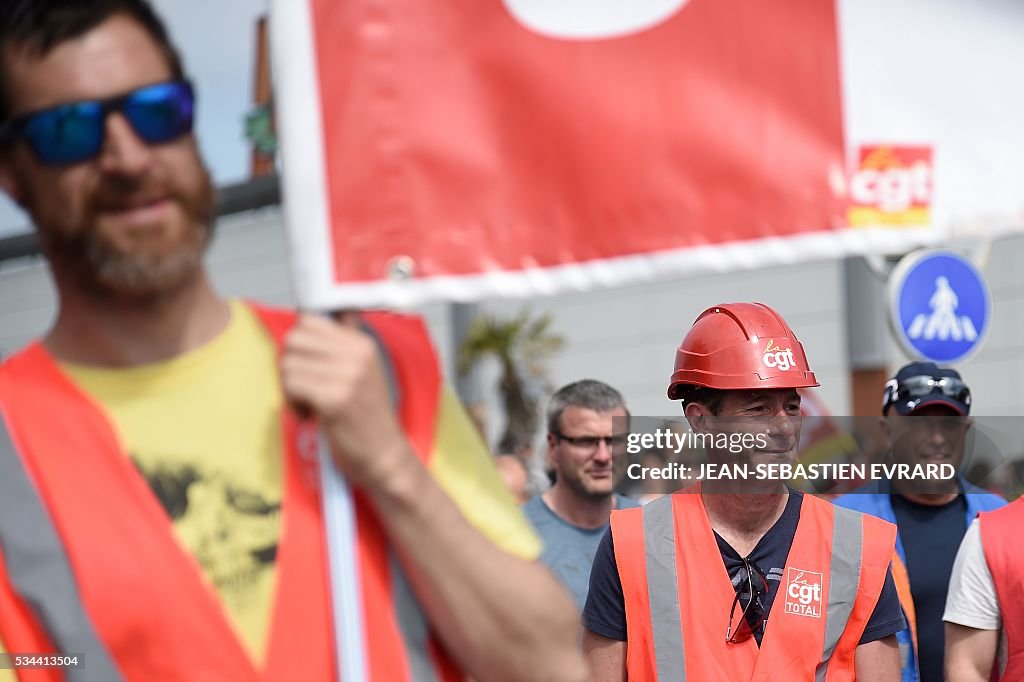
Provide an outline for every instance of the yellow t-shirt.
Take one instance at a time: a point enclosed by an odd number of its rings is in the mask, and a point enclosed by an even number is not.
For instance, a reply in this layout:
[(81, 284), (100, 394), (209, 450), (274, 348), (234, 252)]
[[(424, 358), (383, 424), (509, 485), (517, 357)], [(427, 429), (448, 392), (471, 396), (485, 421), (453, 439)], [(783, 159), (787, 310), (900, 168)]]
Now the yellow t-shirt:
[(253, 313), (241, 303), (233, 303), (231, 322), (224, 332), (205, 346), (170, 360), (126, 369), (113, 370), (64, 364), (63, 369), (107, 411), (123, 446), (174, 523), (179, 541), (192, 553), (217, 592), (250, 655), (261, 661), (276, 573), (275, 555), (279, 533), (283, 483), (280, 412), (284, 399), (277, 379), (275, 346)]
[[(254, 313), (241, 302), (233, 302), (229, 327), (206, 346), (171, 360), (127, 369), (110, 370), (64, 364), (63, 369), (106, 410), (124, 447), (172, 519), (179, 541), (192, 553), (217, 592), (235, 628), (254, 661), (262, 663), (275, 582), (283, 480), (280, 417), (283, 400), (273, 343)], [(444, 385), (440, 401), (432, 473), (471, 523), (505, 551), (531, 561), (539, 556), (541, 544), (502, 483), (488, 451), (454, 393)]]

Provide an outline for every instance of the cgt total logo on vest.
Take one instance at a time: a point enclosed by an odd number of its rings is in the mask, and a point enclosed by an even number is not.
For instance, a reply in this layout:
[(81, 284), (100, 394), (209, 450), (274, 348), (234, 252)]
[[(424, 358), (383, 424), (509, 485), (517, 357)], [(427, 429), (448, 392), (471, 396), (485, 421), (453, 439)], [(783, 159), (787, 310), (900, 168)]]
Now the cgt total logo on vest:
[(789, 567), (787, 571), (787, 578), (785, 592), (785, 613), (818, 618), (821, 618), (822, 587), (823, 573), (810, 571)]
[(764, 365), (769, 368), (778, 369), (782, 371), (787, 371), (796, 367), (796, 362), (791, 348), (781, 349), (772, 339), (768, 341), (762, 360)]

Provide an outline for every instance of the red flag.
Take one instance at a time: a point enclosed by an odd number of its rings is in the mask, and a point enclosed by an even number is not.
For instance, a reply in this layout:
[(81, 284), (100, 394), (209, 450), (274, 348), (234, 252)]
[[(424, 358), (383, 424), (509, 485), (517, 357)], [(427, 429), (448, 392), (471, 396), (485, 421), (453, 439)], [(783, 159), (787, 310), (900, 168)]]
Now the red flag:
[[(287, 17), (278, 40), (288, 51), (312, 50), (315, 78), (304, 106), (315, 107), (316, 125), (303, 127), (288, 111), (304, 93), (292, 88), (280, 102), (285, 108), (285, 163), (309, 165), (300, 172), (307, 180), (286, 186), (286, 202), (322, 202), (321, 214), (290, 214), (291, 230), (328, 230), (329, 238), (304, 243), (329, 288), (345, 282), (361, 304), (443, 297), (469, 299), (492, 293), (536, 293), (643, 279), (652, 257), (664, 268), (680, 268), (695, 247), (837, 229), (844, 224), (842, 127), (835, 6), (818, 0), (766, 3), (755, 0), (637, 0), (637, 6), (661, 4), (654, 14), (615, 37), (566, 39), (536, 32), (523, 12), (535, 0), (292, 0), (275, 11)], [(287, 143), (300, 135), (319, 136), (320, 157), (290, 150)]]

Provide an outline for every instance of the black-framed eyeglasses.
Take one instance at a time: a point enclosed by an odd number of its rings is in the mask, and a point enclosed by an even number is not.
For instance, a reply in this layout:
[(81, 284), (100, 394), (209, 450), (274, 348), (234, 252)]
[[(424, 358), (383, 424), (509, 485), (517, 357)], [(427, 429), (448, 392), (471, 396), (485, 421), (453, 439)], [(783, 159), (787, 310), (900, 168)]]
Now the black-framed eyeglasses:
[[(731, 607), (726, 636), (726, 643), (741, 643), (750, 639), (759, 629), (763, 628), (766, 620), (766, 613), (762, 599), (768, 592), (768, 584), (767, 579), (761, 570), (749, 559), (743, 558), (743, 569), (745, 574), (735, 587), (736, 593)], [(737, 604), (742, 606), (739, 620), (734, 623)]]
[(83, 162), (98, 155), (104, 143), (107, 116), (114, 111), (120, 112), (128, 122), (136, 135), (148, 144), (160, 144), (172, 141), (192, 130), (195, 97), (190, 83), (183, 80), (173, 80), (137, 88), (130, 92), (111, 98), (70, 102), (22, 115), (0, 124), (0, 144), (10, 144), (20, 138), (25, 138), (41, 164), (49, 166), (60, 166)]
[(624, 434), (618, 434), (610, 436), (570, 436), (557, 432), (551, 432), (553, 436), (557, 439), (568, 443), (572, 446), (585, 451), (595, 451), (603, 441), (609, 450), (619, 450), (625, 447), (627, 443), (627, 436)]
[(899, 381), (892, 380), (887, 384), (883, 404), (883, 413), (887, 412), (889, 407), (896, 403), (906, 402), (913, 399), (922, 399), (937, 393), (961, 403), (969, 404), (971, 394), (970, 390), (964, 382), (954, 377), (935, 377), (926, 375), (907, 378)]

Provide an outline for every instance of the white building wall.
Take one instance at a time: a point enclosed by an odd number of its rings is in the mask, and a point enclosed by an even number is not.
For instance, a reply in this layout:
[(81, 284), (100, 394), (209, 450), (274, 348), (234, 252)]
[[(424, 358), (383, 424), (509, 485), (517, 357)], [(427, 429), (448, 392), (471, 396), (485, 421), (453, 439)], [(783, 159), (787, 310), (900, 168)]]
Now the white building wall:
[[(797, 332), (822, 386), (821, 394), (833, 411), (840, 413), (848, 409), (848, 388), (840, 262), (832, 261), (787, 268), (768, 269), (555, 297), (530, 302), (531, 310), (552, 313), (554, 330), (567, 338), (566, 348), (552, 365), (552, 377), (555, 387), (586, 376), (604, 381), (622, 391), (635, 415), (677, 415), (679, 409), (665, 395), (678, 345), (697, 316), (708, 307), (719, 303), (754, 300), (767, 303), (780, 312)], [(486, 303), (482, 308), (503, 315), (512, 315), (524, 304), (515, 300)]]
[(0, 262), (0, 357), (5, 357), (49, 326), (55, 309), (55, 299), (52, 285), (46, 270), (40, 259), (25, 259), (16, 261)]
[[(295, 300), (289, 278), (287, 244), (281, 221), (281, 211), (275, 207), (228, 216), (219, 220), (214, 242), (206, 259), (216, 288), (224, 295), (249, 298), (271, 305), (293, 307)], [(0, 261), (0, 357), (5, 357), (46, 330), (51, 323), (56, 309), (55, 293), (45, 263), (41, 258), (34, 257), (12, 261)], [(445, 367), (451, 366), (451, 344), (448, 332), (448, 305), (436, 304), (419, 309), (437, 338), (438, 349)]]
[[(551, 312), (554, 331), (566, 337), (567, 346), (550, 366), (554, 386), (587, 377), (602, 379), (622, 390), (635, 414), (675, 415), (678, 408), (664, 397), (677, 345), (698, 314), (707, 307), (721, 302), (757, 300), (773, 306), (788, 320), (801, 339), (822, 386), (819, 393), (834, 414), (845, 414), (849, 409), (849, 370), (842, 263), (833, 261), (704, 277), (525, 301), (492, 301), (481, 304), (479, 310), (509, 316), (528, 304), (534, 312)], [(1015, 379), (1024, 376), (1024, 280), (1019, 263), (1024, 262), (1024, 236), (995, 241), (985, 271), (995, 293), (993, 328), (982, 350), (960, 367), (976, 395), (977, 414), (1024, 415), (1024, 396)], [(292, 305), (294, 300), (288, 278), (286, 242), (277, 208), (269, 208), (222, 219), (208, 260), (217, 288), (225, 294), (252, 298), (276, 305)], [(40, 259), (0, 262), (0, 355), (6, 355), (45, 330), (53, 317), (55, 300), (45, 266)], [(448, 305), (436, 304), (422, 309), (447, 371), (454, 362)], [(890, 367), (897, 367), (904, 358), (893, 342), (889, 348)], [(484, 372), (489, 384), (494, 372)], [(493, 424), (489, 430), (495, 433), (501, 424)]]

